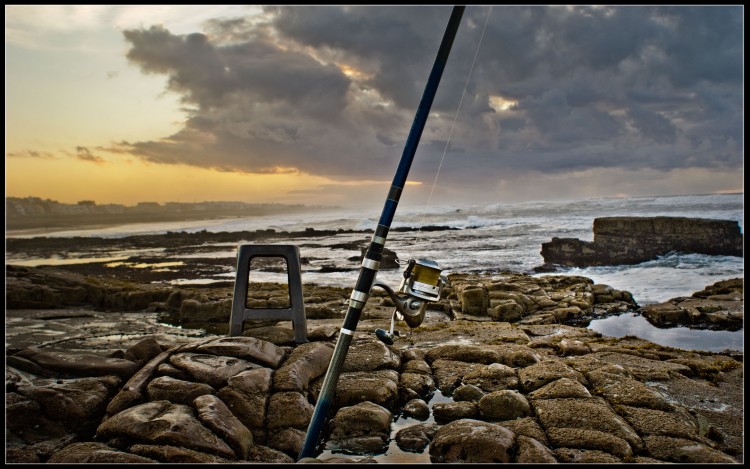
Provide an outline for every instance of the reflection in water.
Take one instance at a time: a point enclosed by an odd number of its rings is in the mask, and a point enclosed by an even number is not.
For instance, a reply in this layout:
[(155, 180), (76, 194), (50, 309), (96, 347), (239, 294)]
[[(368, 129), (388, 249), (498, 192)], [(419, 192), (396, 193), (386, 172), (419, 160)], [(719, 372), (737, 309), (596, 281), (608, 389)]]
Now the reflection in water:
[(684, 327), (677, 327), (664, 329), (653, 326), (642, 316), (631, 313), (627, 313), (620, 315), (591, 321), (588, 328), (606, 336), (619, 338), (628, 335), (637, 337), (660, 345), (687, 350), (696, 350), (716, 352), (721, 352), (727, 350), (744, 351), (744, 329), (737, 331), (716, 331), (691, 329)]

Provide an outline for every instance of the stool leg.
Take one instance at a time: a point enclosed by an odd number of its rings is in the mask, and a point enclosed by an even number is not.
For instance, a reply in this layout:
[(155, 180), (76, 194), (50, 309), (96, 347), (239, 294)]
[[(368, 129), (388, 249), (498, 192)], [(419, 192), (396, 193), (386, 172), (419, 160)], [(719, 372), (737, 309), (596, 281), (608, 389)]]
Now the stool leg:
[[(244, 321), (248, 319), (265, 319), (292, 320), (296, 344), (308, 342), (306, 320), (302, 288), (299, 248), (293, 245), (241, 245), (238, 250), (237, 263), (237, 269), (230, 321), (230, 336), (242, 335)], [(251, 260), (255, 257), (280, 257), (285, 259), (287, 267), (290, 308), (282, 309), (247, 308), (248, 284)]]

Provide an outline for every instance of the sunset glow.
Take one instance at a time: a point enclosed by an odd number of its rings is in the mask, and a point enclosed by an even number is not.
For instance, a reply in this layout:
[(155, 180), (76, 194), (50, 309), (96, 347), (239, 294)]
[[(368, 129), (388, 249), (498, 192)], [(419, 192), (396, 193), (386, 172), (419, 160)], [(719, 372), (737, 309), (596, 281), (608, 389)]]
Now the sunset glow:
[[(6, 5), (6, 197), (42, 197), (66, 203), (88, 200), (104, 203), (227, 201), (349, 205), (378, 204), (397, 167), (449, 10), (447, 6), (390, 7), (191, 5)], [(423, 205), (436, 181), (433, 203), (492, 202), (642, 194), (659, 195), (744, 191), (742, 7), (618, 8), (468, 6), (409, 176), (405, 200)]]

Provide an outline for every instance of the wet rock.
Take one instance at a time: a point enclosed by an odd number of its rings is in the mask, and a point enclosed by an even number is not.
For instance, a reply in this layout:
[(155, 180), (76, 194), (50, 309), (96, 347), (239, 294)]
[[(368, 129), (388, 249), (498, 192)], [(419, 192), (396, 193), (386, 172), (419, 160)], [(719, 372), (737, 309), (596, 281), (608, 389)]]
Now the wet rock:
[(461, 385), (464, 374), (482, 365), (474, 364), (458, 361), (441, 359), (437, 359), (432, 364), (437, 385), (444, 395), (450, 395), (454, 389)]
[(593, 358), (607, 363), (619, 365), (626, 369), (637, 379), (642, 381), (651, 380), (669, 380), (672, 373), (690, 374), (691, 370), (688, 366), (640, 357), (634, 355), (615, 352), (597, 352), (591, 354)]
[(333, 456), (335, 457), (319, 458), (315, 458), (309, 457), (303, 458), (297, 463), (306, 464), (364, 464), (371, 463), (369, 464), (377, 463), (377, 461), (371, 457), (357, 458), (351, 458), (340, 456)]
[(673, 407), (659, 392), (634, 379), (595, 370), (587, 374), (587, 376), (593, 385), (595, 393), (605, 398), (612, 405), (620, 404), (641, 407), (646, 407), (656, 409), (671, 410)]
[(670, 301), (668, 302), (644, 306), (640, 313), (652, 324), (660, 328), (674, 327), (678, 325), (686, 323), (689, 319), (688, 312), (679, 306)]
[(245, 459), (253, 442), (252, 434), (231, 412), (223, 402), (217, 397), (209, 394), (198, 397), (194, 400), (194, 405), (198, 413), (198, 417), (205, 426), (224, 439), (234, 451), (238, 459)]
[[(6, 421), (7, 441), (14, 437), (19, 438), (23, 443), (32, 444), (42, 441), (52, 441), (66, 436), (68, 432), (63, 423), (45, 416), (39, 403), (14, 392), (7, 392), (6, 397)], [(15, 457), (27, 458), (30, 456), (20, 450), (16, 452)], [(34, 450), (33, 455), (38, 458)], [(69, 424), (76, 422), (65, 422)]]
[(231, 462), (230, 460), (205, 453), (185, 448), (167, 445), (158, 445), (134, 444), (128, 448), (128, 452), (136, 455), (163, 463), (170, 463), (174, 464), (183, 463), (206, 464), (218, 464)]
[(304, 440), (307, 432), (296, 428), (287, 427), (271, 431), (268, 437), (268, 446), (284, 453), (296, 459), (304, 444)]
[(692, 294), (692, 297), (699, 298), (711, 298), (720, 295), (726, 295), (735, 298), (735, 295), (744, 293), (744, 282), (742, 278), (733, 278), (735, 279), (722, 280), (704, 288), (705, 289)]
[(27, 447), (22, 448), (18, 447), (7, 447), (5, 454), (5, 464), (21, 464), (25, 463), (30, 464), (37, 464), (41, 462), (35, 451)]
[(557, 462), (551, 450), (535, 439), (521, 435), (517, 435), (518, 447), (518, 455), (516, 461), (519, 464), (557, 463)]
[(219, 390), (218, 396), (241, 422), (251, 430), (256, 430), (265, 426), (266, 409), (272, 378), (273, 371), (267, 368), (259, 368), (240, 373), (229, 379), (227, 386)]
[[(377, 370), (372, 372), (353, 372), (341, 374), (335, 391), (334, 406), (339, 407), (350, 406), (361, 402), (368, 401), (390, 409), (396, 409), (398, 402), (398, 385), (399, 373), (393, 370)], [(315, 396), (319, 391), (319, 386), (323, 382), (317, 382)]]
[(312, 342), (319, 341), (331, 341), (335, 338), (339, 331), (339, 328), (335, 326), (329, 326), (313, 327), (311, 328), (308, 324), (308, 340)]
[(412, 417), (419, 420), (425, 420), (429, 417), (430, 413), (429, 406), (424, 400), (420, 399), (412, 399), (407, 402), (404, 406), (402, 410), (403, 414), (408, 417)]
[(194, 399), (205, 394), (216, 394), (216, 390), (207, 384), (180, 380), (168, 377), (159, 377), (152, 380), (147, 387), (147, 392), (149, 399), (153, 401), (160, 400), (168, 400), (177, 404), (192, 405)]
[(590, 398), (591, 395), (587, 388), (577, 381), (569, 378), (561, 378), (543, 386), (528, 394), (529, 398), (535, 399), (575, 398)]
[(580, 463), (593, 463), (608, 464), (621, 463), (623, 460), (609, 453), (597, 450), (586, 450), (567, 448), (555, 448), (553, 453), (558, 462), (575, 464)]
[(467, 401), (462, 401), (460, 402), (441, 402), (433, 404), (433, 415), (436, 421), (440, 423), (450, 422), (461, 419), (474, 418), (478, 416), (478, 403)]
[(266, 420), (266, 410), (268, 399), (267, 394), (248, 394), (229, 387), (226, 387), (219, 390), (218, 395), (232, 412), (245, 426), (254, 431), (254, 430), (263, 428)]
[(161, 363), (157, 368), (155, 374), (159, 376), (167, 376), (175, 379), (186, 380), (190, 380), (190, 375), (168, 363)]
[(644, 436), (645, 447), (649, 454), (656, 459), (678, 463), (711, 463), (734, 464), (739, 462), (729, 456), (719, 451), (692, 440), (663, 436)]
[(558, 344), (558, 353), (562, 356), (581, 355), (585, 355), (591, 352), (590, 346), (579, 340), (575, 340), (563, 339)]
[(532, 417), (526, 417), (524, 418), (520, 418), (499, 422), (493, 422), (512, 430), (516, 435), (520, 436), (522, 435), (533, 439), (548, 447), (549, 445), (544, 431), (540, 426), (536, 419)]
[(284, 427), (290, 427), (305, 428), (308, 424), (313, 414), (314, 408), (303, 395), (297, 392), (280, 392), (271, 395), (268, 402), (267, 425), (268, 429), (274, 429)]
[[(242, 336), (252, 337), (272, 343), (279, 346), (289, 345), (290, 346), (295, 344), (295, 335), (292, 327), (282, 327), (267, 323), (275, 323), (279, 322), (274, 320), (258, 320), (252, 322), (252, 328), (249, 321), (245, 321), (245, 329)], [(265, 306), (252, 306), (254, 307), (265, 308)], [(228, 321), (221, 321), (226, 323)]]
[(128, 348), (125, 352), (124, 359), (134, 362), (140, 368), (163, 351), (161, 345), (153, 337), (149, 337)]
[(146, 388), (149, 381), (161, 364), (169, 358), (174, 350), (170, 349), (156, 356), (131, 377), (125, 384), (119, 392), (109, 403), (106, 410), (108, 415), (113, 415), (125, 409), (130, 406), (143, 401), (146, 396)]
[(281, 368), (276, 371), (274, 375), (274, 389), (281, 391), (294, 391), (301, 392), (305, 391), (311, 381), (323, 375), (327, 370), (333, 352), (333, 348), (327, 344), (315, 342), (302, 344), (295, 348)]
[(43, 352), (31, 349), (27, 349), (23, 355), (18, 355), (29, 360), (43, 368), (79, 376), (95, 376), (116, 375), (125, 378), (132, 376), (138, 369), (138, 365), (130, 360), (104, 357), (88, 353), (72, 353), (60, 351)]
[(227, 357), (203, 354), (185, 352), (172, 355), (169, 359), (171, 364), (187, 372), (197, 381), (206, 383), (217, 389), (226, 385), (228, 379), (243, 371), (260, 367), (261, 366), (245, 360), (232, 357)]
[(516, 436), (512, 431), (502, 426), (471, 419), (464, 419), (454, 421), (440, 427), (433, 438), (429, 451), (432, 463), (512, 463), (513, 448), (516, 441)]
[(424, 398), (430, 395), (436, 388), (435, 383), (431, 375), (412, 373), (400, 373), (399, 382), (399, 386), (402, 388), (412, 390), (419, 396)]
[(342, 372), (359, 371), (371, 371), (381, 369), (388, 369), (399, 370), (400, 366), (400, 356), (392, 350), (388, 346), (376, 339), (358, 337), (353, 342), (348, 351), (346, 358), (342, 367)]
[(28, 425), (28, 423), (36, 420), (42, 417), (41, 407), (39, 403), (32, 399), (24, 396), (15, 392), (6, 392), (6, 428), (13, 431), (22, 429)]
[(500, 300), (490, 300), (491, 307), (488, 310), (489, 317), (496, 321), (514, 322), (522, 318), (525, 310), (524, 306), (520, 305), (515, 299), (502, 299)]
[(214, 322), (228, 322), (231, 314), (232, 302), (231, 297), (223, 300), (202, 302), (194, 299), (187, 299), (183, 300), (180, 307), (179, 316), (184, 324)]
[(644, 444), (635, 430), (621, 417), (617, 415), (605, 401), (597, 398), (585, 399), (577, 399), (563, 398), (561, 399), (538, 399), (530, 401), (534, 411), (542, 425), (549, 432), (553, 428), (577, 428), (597, 431), (615, 436), (627, 442), (633, 450), (638, 451)]
[(527, 416), (530, 412), (530, 407), (529, 403), (524, 396), (517, 391), (513, 390), (501, 390), (488, 393), (479, 400), (478, 404), (480, 412), (483, 418), (490, 420), (510, 420)]
[(556, 427), (547, 429), (547, 436), (553, 447), (559, 447), (594, 450), (601, 451), (612, 454), (621, 458), (630, 458), (633, 452), (629, 444), (623, 439), (608, 433), (592, 429), (578, 428), (564, 428)]
[(360, 453), (381, 453), (385, 451), (390, 432), (390, 424), (392, 420), (392, 414), (387, 409), (370, 402), (362, 402), (355, 405), (341, 408), (336, 414), (331, 422), (332, 431), (329, 439), (326, 443), (326, 449), (335, 450), (346, 449), (347, 452)]
[(691, 356), (687, 356), (666, 360), (671, 363), (676, 363), (688, 366), (691, 370), (691, 377), (696, 377), (715, 382), (720, 379), (720, 375), (725, 371), (741, 368), (741, 363), (733, 358), (722, 356), (707, 357), (694, 354)]
[(249, 394), (267, 393), (271, 390), (273, 371), (267, 368), (257, 368), (250, 370), (241, 372), (234, 376), (228, 379), (228, 386), (239, 391)]
[(726, 295), (712, 295), (708, 298), (675, 298), (663, 303), (643, 306), (640, 313), (652, 324), (661, 328), (684, 326), (691, 328), (702, 328), (714, 330), (727, 330), (734, 331), (739, 330), (743, 327), (744, 319), (744, 306), (741, 301), (742, 291)]
[(708, 442), (698, 434), (698, 427), (693, 417), (688, 413), (679, 409), (671, 412), (667, 412), (660, 410), (650, 409), (628, 406), (618, 406), (616, 409), (640, 435), (659, 436), (666, 436), (686, 439), (690, 439), (704, 443)]
[(272, 343), (252, 337), (245, 337), (240, 336), (220, 338), (197, 347), (196, 352), (224, 356), (229, 356), (244, 359), (272, 369), (277, 369), (283, 361), (285, 357), (285, 353), (283, 349)]
[(406, 362), (402, 367), (402, 373), (414, 373), (428, 375), (432, 375), (432, 371), (428, 363), (421, 359), (414, 359)]
[(153, 303), (162, 302), (166, 300), (169, 294), (167, 290), (153, 289), (139, 289), (135, 290), (113, 291), (115, 292), (104, 291), (98, 306), (106, 311), (134, 311), (143, 310), (149, 307)]
[(102, 423), (97, 430), (97, 436), (102, 439), (115, 438), (125, 438), (137, 443), (163, 444), (177, 446), (204, 452), (230, 459), (235, 459), (234, 451), (222, 440), (201, 424), (190, 407), (178, 404), (173, 404), (168, 401), (155, 401), (132, 407), (114, 415)]
[(453, 400), (457, 402), (460, 401), (468, 401), (477, 402), (484, 396), (484, 392), (476, 386), (469, 384), (465, 384), (458, 387), (453, 393)]
[(489, 302), (486, 289), (480, 285), (465, 285), (460, 291), (459, 296), (461, 309), (461, 313), (473, 316), (486, 316)]
[[(39, 410), (49, 419), (61, 422), (67, 429), (75, 431), (83, 428), (100, 419), (104, 412), (112, 391), (120, 384), (120, 379), (114, 376), (107, 377), (51, 380), (35, 380), (33, 384), (19, 386), (16, 392), (38, 404)], [(19, 416), (23, 414), (30, 416), (36, 414), (36, 406), (31, 404), (22, 406), (17, 402), (10, 401), (14, 404), (11, 413)], [(32, 420), (26, 422), (33, 425), (37, 423)]]
[(635, 264), (653, 259), (673, 251), (717, 255), (742, 256), (743, 237), (737, 221), (679, 217), (603, 217), (594, 219), (593, 227), (594, 239), (592, 243), (572, 238), (553, 238), (551, 242), (543, 243), (541, 253), (546, 263), (580, 267), (595, 265)]
[(439, 359), (472, 363), (490, 364), (493, 363), (502, 363), (502, 356), (495, 350), (476, 345), (459, 345), (451, 344), (436, 347), (427, 352), (425, 359), (427, 362), (434, 366), (434, 362)]
[[(331, 432), (330, 436), (331, 440), (348, 440), (359, 437), (376, 437), (382, 440), (377, 446), (382, 446), (388, 439), (390, 435), (390, 426), (393, 419), (391, 412), (387, 409), (371, 402), (363, 402), (350, 406), (340, 408), (331, 421)], [(342, 446), (334, 444), (335, 447), (342, 447)]]
[(255, 445), (250, 450), (247, 460), (249, 462), (273, 464), (294, 464), (295, 459), (280, 451), (261, 445)]
[(397, 432), (395, 436), (395, 440), (398, 447), (403, 451), (420, 453), (429, 445), (438, 429), (440, 425), (433, 423), (423, 423), (410, 426), (402, 429)]
[(78, 464), (85, 463), (110, 464), (131, 464), (156, 463), (157, 461), (149, 458), (120, 451), (105, 444), (93, 442), (83, 442), (70, 445), (54, 454), (47, 462), (52, 463)]
[(506, 389), (514, 389), (518, 388), (519, 381), (516, 372), (513, 368), (499, 363), (493, 363), (489, 365), (476, 367), (464, 375), (462, 382), (466, 384), (474, 385), (484, 392), (489, 392)]
[[(529, 347), (524, 345), (504, 344), (505, 345), (492, 347), (499, 355), (500, 357), (499, 363), (512, 367), (517, 367), (522, 368), (537, 363), (541, 360), (540, 356), (533, 350)], [(525, 344), (529, 342), (529, 338), (527, 337), (520, 337), (519, 340)]]
[[(20, 356), (12, 355), (6, 355), (6, 367), (11, 367), (16, 370), (20, 370), (28, 372), (36, 376), (48, 376), (47, 372), (41, 367), (32, 361), (24, 358)], [(7, 382), (7, 376), (6, 379)]]
[[(508, 429), (516, 436), (508, 455), (513, 463), (592, 462), (710, 462), (726, 456), (741, 461), (743, 453), (741, 414), (742, 355), (687, 352), (661, 347), (636, 338), (610, 339), (572, 326), (496, 323), (483, 316), (474, 321), (457, 320), (416, 328), (410, 337), (391, 348), (358, 336), (353, 370), (341, 374), (332, 410), (369, 401), (401, 416), (428, 419), (431, 407), (425, 402), (436, 385), (455, 402), (434, 403), (435, 421), (454, 423), (469, 417)], [(110, 403), (111, 411), (103, 424), (123, 420), (115, 433), (98, 432), (95, 438), (115, 450), (167, 463), (235, 462), (239, 459), (257, 463), (295, 462), (332, 350), (329, 343), (294, 344), (289, 327), (290, 347), (270, 346), (287, 359), (260, 359), (240, 350), (249, 344), (263, 344), (259, 337), (201, 339), (159, 353), (132, 376)], [(39, 402), (16, 392), (44, 381), (25, 377), (33, 369), (53, 377), (42, 388), (68, 377), (65, 372), (46, 369), (26, 358), (40, 351), (22, 350), (12, 358), (25, 366), (24, 373), (6, 371), (6, 410), (11, 450), (6, 452), (6, 460), (44, 460), (85, 434), (71, 434), (60, 421), (45, 414)], [(519, 275), (510, 280), (471, 279), (487, 291), (490, 303), (512, 296), (529, 314), (524, 319), (559, 308), (578, 307), (582, 312), (587, 305), (597, 300), (624, 298), (616, 290), (574, 278), (529, 278)], [(236, 373), (212, 393), (197, 392), (206, 400), (227, 405), (223, 412), (212, 411), (214, 420), (196, 418), (199, 413), (191, 402), (186, 412), (166, 410), (183, 403), (193, 387), (209, 391), (209, 382), (169, 363), (169, 357), (192, 354), (218, 359), (219, 369), (230, 360), (245, 360), (254, 367)], [(350, 453), (385, 452), (391, 428), (379, 434), (341, 435), (330, 448)], [(534, 409), (511, 416), (481, 412), (480, 399), (487, 405), (491, 393), (515, 390)], [(437, 426), (424, 422), (425, 427), (401, 434), (403, 451), (423, 452)], [(163, 399), (170, 400), (154, 419), (124, 419), (120, 414)], [(224, 425), (236, 418), (252, 436), (252, 445), (239, 446)], [(161, 430), (170, 436), (149, 436), (138, 427), (181, 428), (183, 419), (202, 431)], [(143, 353), (116, 351), (107, 358), (124, 357), (128, 352), (135, 361), (154, 354), (157, 344), (151, 343)], [(302, 358), (316, 354), (317, 346), (325, 348), (318, 371), (309, 373), (316, 366)], [(211, 450), (201, 431), (225, 444), (225, 450)], [(358, 459), (341, 455), (325, 462), (375, 462), (372, 458)], [(496, 389), (504, 379), (514, 376), (521, 381), (512, 389)], [(180, 380), (181, 391), (159, 394), (173, 380)], [(103, 415), (101, 406), (89, 420), (92, 432)], [(192, 297), (201, 302), (221, 295), (207, 292)], [(490, 445), (479, 444), (480, 451), (467, 444), (462, 447), (469, 452), (489, 451)], [(655, 438), (674, 438), (683, 449), (666, 448), (671, 441)], [(501, 403), (494, 407), (504, 412), (513, 407)], [(643, 449), (646, 438), (651, 438), (652, 449)], [(698, 450), (689, 449), (683, 441), (692, 441)], [(289, 373), (293, 364), (298, 362), (298, 374)], [(289, 389), (280, 384), (286, 372)]]
[(520, 383), (525, 392), (529, 392), (533, 391), (549, 383), (557, 380), (561, 378), (567, 378), (575, 380), (582, 384), (587, 384), (585, 379), (582, 374), (569, 367), (563, 363), (556, 361), (549, 360), (533, 364), (518, 371)]

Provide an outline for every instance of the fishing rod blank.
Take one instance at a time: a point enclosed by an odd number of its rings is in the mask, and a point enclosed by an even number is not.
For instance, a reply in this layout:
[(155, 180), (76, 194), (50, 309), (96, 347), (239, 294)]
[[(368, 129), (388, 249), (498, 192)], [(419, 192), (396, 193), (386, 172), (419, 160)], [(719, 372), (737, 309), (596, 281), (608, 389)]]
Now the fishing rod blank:
[(318, 443), (320, 433), (332, 403), (338, 379), (362, 311), (365, 306), (374, 283), (379, 267), (385, 242), (422, 133), (465, 8), (464, 6), (454, 6), (418, 108), (380, 218), (375, 233), (363, 259), (358, 278), (350, 298), (346, 315), (314, 410), (298, 460), (312, 455)]

